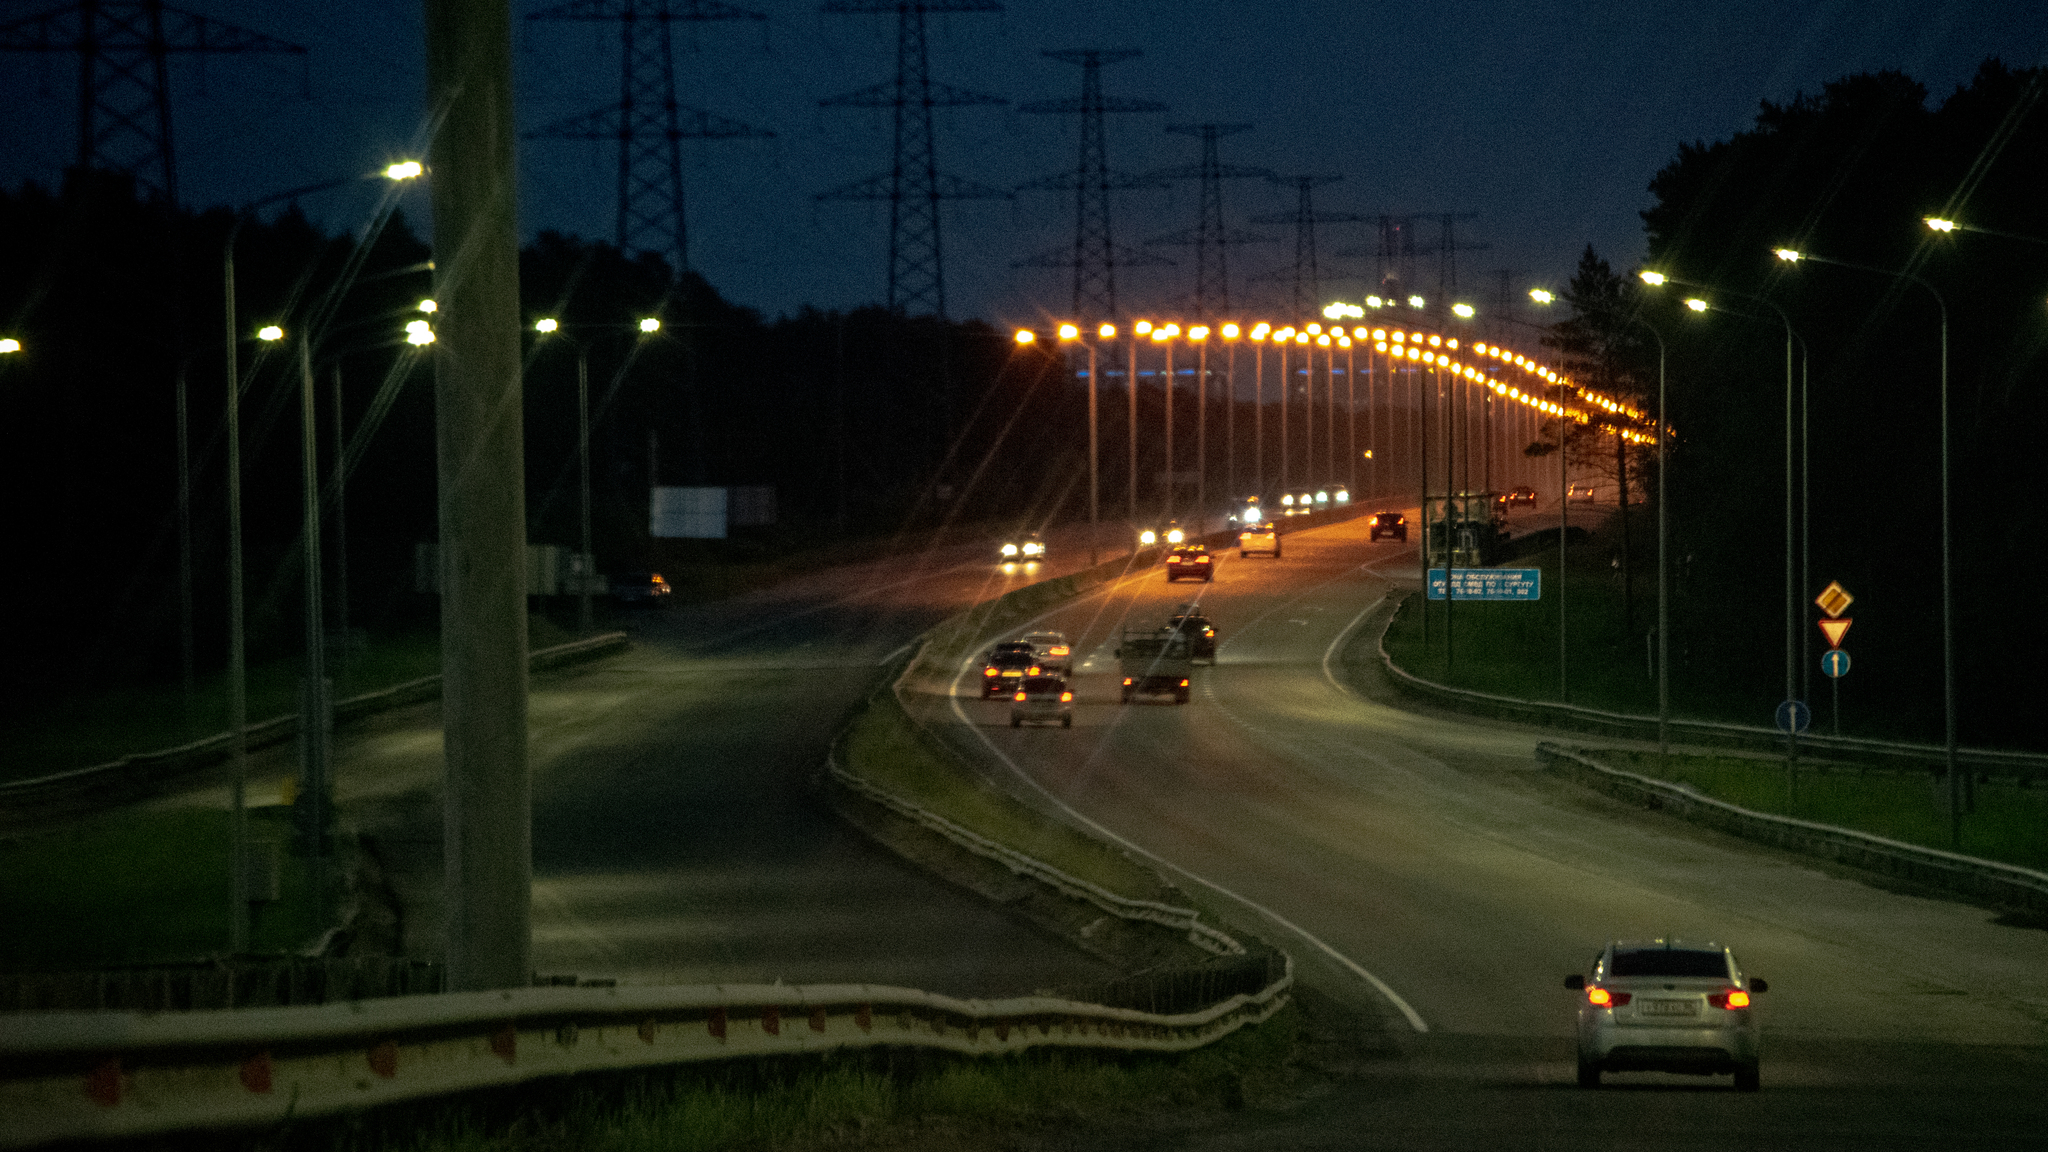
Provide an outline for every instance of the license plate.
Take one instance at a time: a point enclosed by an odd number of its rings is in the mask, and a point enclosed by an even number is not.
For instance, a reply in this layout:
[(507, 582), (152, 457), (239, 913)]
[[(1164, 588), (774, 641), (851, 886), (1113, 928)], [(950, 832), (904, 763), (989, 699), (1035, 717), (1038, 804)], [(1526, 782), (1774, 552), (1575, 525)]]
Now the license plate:
[(1698, 1016), (1699, 1007), (1696, 1001), (1669, 999), (1651, 999), (1641, 1001), (1641, 1011), (1646, 1015), (1671, 1016)]

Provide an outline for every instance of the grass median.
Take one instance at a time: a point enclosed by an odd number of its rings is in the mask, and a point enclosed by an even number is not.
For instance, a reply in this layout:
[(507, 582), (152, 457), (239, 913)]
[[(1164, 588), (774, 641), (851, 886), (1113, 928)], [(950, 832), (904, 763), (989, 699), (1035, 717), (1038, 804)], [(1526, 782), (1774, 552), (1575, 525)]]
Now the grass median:
[(1795, 776), (1788, 773), (1782, 760), (1706, 755), (1672, 755), (1665, 761), (1656, 754), (1588, 748), (1580, 753), (1609, 767), (1692, 787), (1708, 797), (1753, 810), (1854, 830), (1910, 844), (2048, 871), (2048, 790), (2021, 788), (2007, 783), (1978, 783), (1976, 811), (1963, 818), (1961, 848), (1952, 849), (1942, 781), (1928, 774), (1864, 772), (1852, 764), (1805, 765)]
[(977, 784), (933, 738), (922, 730), (888, 693), (883, 693), (853, 721), (840, 748), (848, 768), (869, 782), (961, 826), (1126, 898), (1169, 902), (1181, 899), (1150, 869), (1136, 863), (1115, 848), (1046, 817), (1007, 794)]

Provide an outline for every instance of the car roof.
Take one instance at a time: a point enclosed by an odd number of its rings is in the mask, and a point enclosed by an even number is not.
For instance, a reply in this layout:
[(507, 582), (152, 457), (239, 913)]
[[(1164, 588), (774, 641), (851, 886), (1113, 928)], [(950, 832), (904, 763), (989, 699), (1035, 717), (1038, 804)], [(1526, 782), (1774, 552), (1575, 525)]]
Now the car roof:
[(1036, 631), (1028, 634), (1022, 639), (1027, 642), (1037, 638), (1053, 638), (1064, 640), (1065, 638), (1064, 633), (1057, 631), (1047, 630), (1045, 631)]

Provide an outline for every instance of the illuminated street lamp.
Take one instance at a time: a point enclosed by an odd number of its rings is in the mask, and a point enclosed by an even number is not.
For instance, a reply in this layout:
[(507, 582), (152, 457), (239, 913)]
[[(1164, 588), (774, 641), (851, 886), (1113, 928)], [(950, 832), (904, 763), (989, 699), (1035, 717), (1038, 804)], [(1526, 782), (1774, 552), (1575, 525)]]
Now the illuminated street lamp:
[[(1090, 567), (1098, 562), (1099, 463), (1098, 418), (1098, 343), (1088, 340), (1085, 344), (1088, 354), (1087, 384)], [(1068, 322), (1059, 326), (1058, 335), (1062, 342), (1080, 339), (1080, 328)], [(1114, 324), (1104, 323), (1097, 330), (1098, 339), (1112, 339), (1117, 334)]]
[[(577, 365), (579, 500), (578, 622), (579, 634), (589, 635), (593, 630), (592, 584), (595, 573), (591, 504), (589, 403), (588, 399), (587, 342), (568, 336), (558, 318), (544, 317), (535, 321), (534, 329), (539, 335), (568, 341), (576, 351)], [(660, 320), (649, 316), (638, 321), (632, 328), (644, 336), (660, 331)], [(616, 325), (593, 325), (584, 327), (618, 332)]]
[[(300, 187), (249, 202), (237, 210), (222, 249), (224, 303), (229, 581), (229, 714), (233, 840), (230, 892), (230, 951), (240, 954), (249, 948), (249, 857), (246, 806), (247, 754), (247, 691), (241, 502), (239, 326), (235, 282), (235, 243), (243, 226), (259, 208), (376, 178), (398, 183), (421, 176), (425, 169), (415, 161), (402, 161), (369, 176), (352, 176)], [(326, 729), (324, 659), (317, 566), (307, 571), (309, 616), (308, 679), (317, 683), (308, 702), (318, 707), (300, 718), (311, 760), (324, 754), (321, 737)], [(320, 844), (325, 796), (314, 797), (315, 908), (324, 907), (324, 845)], [(307, 424), (303, 440), (305, 452), (311, 453), (311, 380), (302, 378), (302, 408)], [(317, 485), (309, 498), (314, 513), (307, 530), (310, 554), (317, 557)], [(258, 333), (259, 339), (276, 342), (285, 334), (272, 324)], [(190, 478), (181, 477), (181, 490)]]
[[(1801, 666), (1800, 589), (1805, 583), (1805, 573), (1794, 569), (1800, 551), (1795, 530), (1795, 455), (1803, 457), (1805, 386), (1800, 387), (1801, 402), (1796, 432), (1792, 356), (1795, 341), (1802, 350), (1802, 382), (1804, 378), (1805, 342), (1789, 323), (1789, 317), (1781, 307), (1766, 298), (1747, 293), (1728, 292), (1769, 308), (1776, 314), (1785, 334), (1785, 442), (1784, 465), (1785, 501), (1785, 631), (1784, 642), (1785, 694), (1788, 702), (1803, 698), (1799, 673)], [(1654, 287), (1669, 285), (1699, 288), (1706, 287), (1650, 269), (1637, 273), (1644, 283)], [(1788, 716), (1786, 753), (1789, 772), (1798, 755), (1797, 724)], [(1701, 298), (1686, 299), (1685, 306), (1696, 313), (1704, 313), (1712, 306)]]
[(1928, 291), (1937, 304), (1940, 320), (1938, 401), (1939, 405), (1942, 602), (1945, 736), (1945, 765), (1948, 782), (1952, 846), (1960, 846), (1961, 818), (1965, 797), (1957, 765), (1957, 707), (1954, 651), (1949, 411), (1948, 392), (1948, 315), (1944, 298), (1930, 282), (1914, 273), (1880, 268), (1823, 257), (1789, 248), (1774, 249), (1774, 253), (1780, 260), (1795, 265), (1804, 261), (1832, 265), (1908, 281)]
[(14, 338), (0, 338), (0, 354), (15, 354), (21, 352), (22, 346), (19, 340)]

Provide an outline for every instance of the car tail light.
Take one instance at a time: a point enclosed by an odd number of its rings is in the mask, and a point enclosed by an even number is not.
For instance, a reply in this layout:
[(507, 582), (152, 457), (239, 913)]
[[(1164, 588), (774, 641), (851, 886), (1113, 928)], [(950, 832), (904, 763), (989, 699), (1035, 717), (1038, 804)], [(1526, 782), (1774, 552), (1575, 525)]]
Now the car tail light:
[(1184, 687), (1188, 687), (1190, 682), (1188, 679), (1182, 679), (1179, 686)]
[(1060, 702), (1065, 703), (1071, 703), (1074, 699), (1072, 691), (1066, 691), (1061, 694), (1060, 698)]
[(1038, 676), (1042, 674), (1040, 666), (1031, 666), (1026, 674), (1032, 676)]
[(1590, 1004), (1600, 1007), (1618, 1007), (1626, 1005), (1632, 1000), (1632, 994), (1624, 991), (1613, 991), (1597, 986), (1587, 988), (1587, 999)]
[(997, 669), (993, 667), (986, 667), (983, 674), (987, 677), (996, 677), (999, 673)]
[(1122, 680), (1123, 685), (1127, 687), (1133, 685), (1134, 681), (1133, 678), (1127, 677)]
[(1026, 702), (1027, 698), (1027, 693), (1020, 691), (1016, 693), (1014, 698), (1016, 702)]
[(1710, 995), (1707, 1000), (1714, 1008), (1729, 1009), (1745, 1008), (1750, 1006), (1751, 1000), (1749, 993), (1738, 989)]
[(1070, 647), (1063, 645), (1055, 645), (1050, 648), (1049, 654), (1057, 656), (1064, 656), (1070, 654)]

